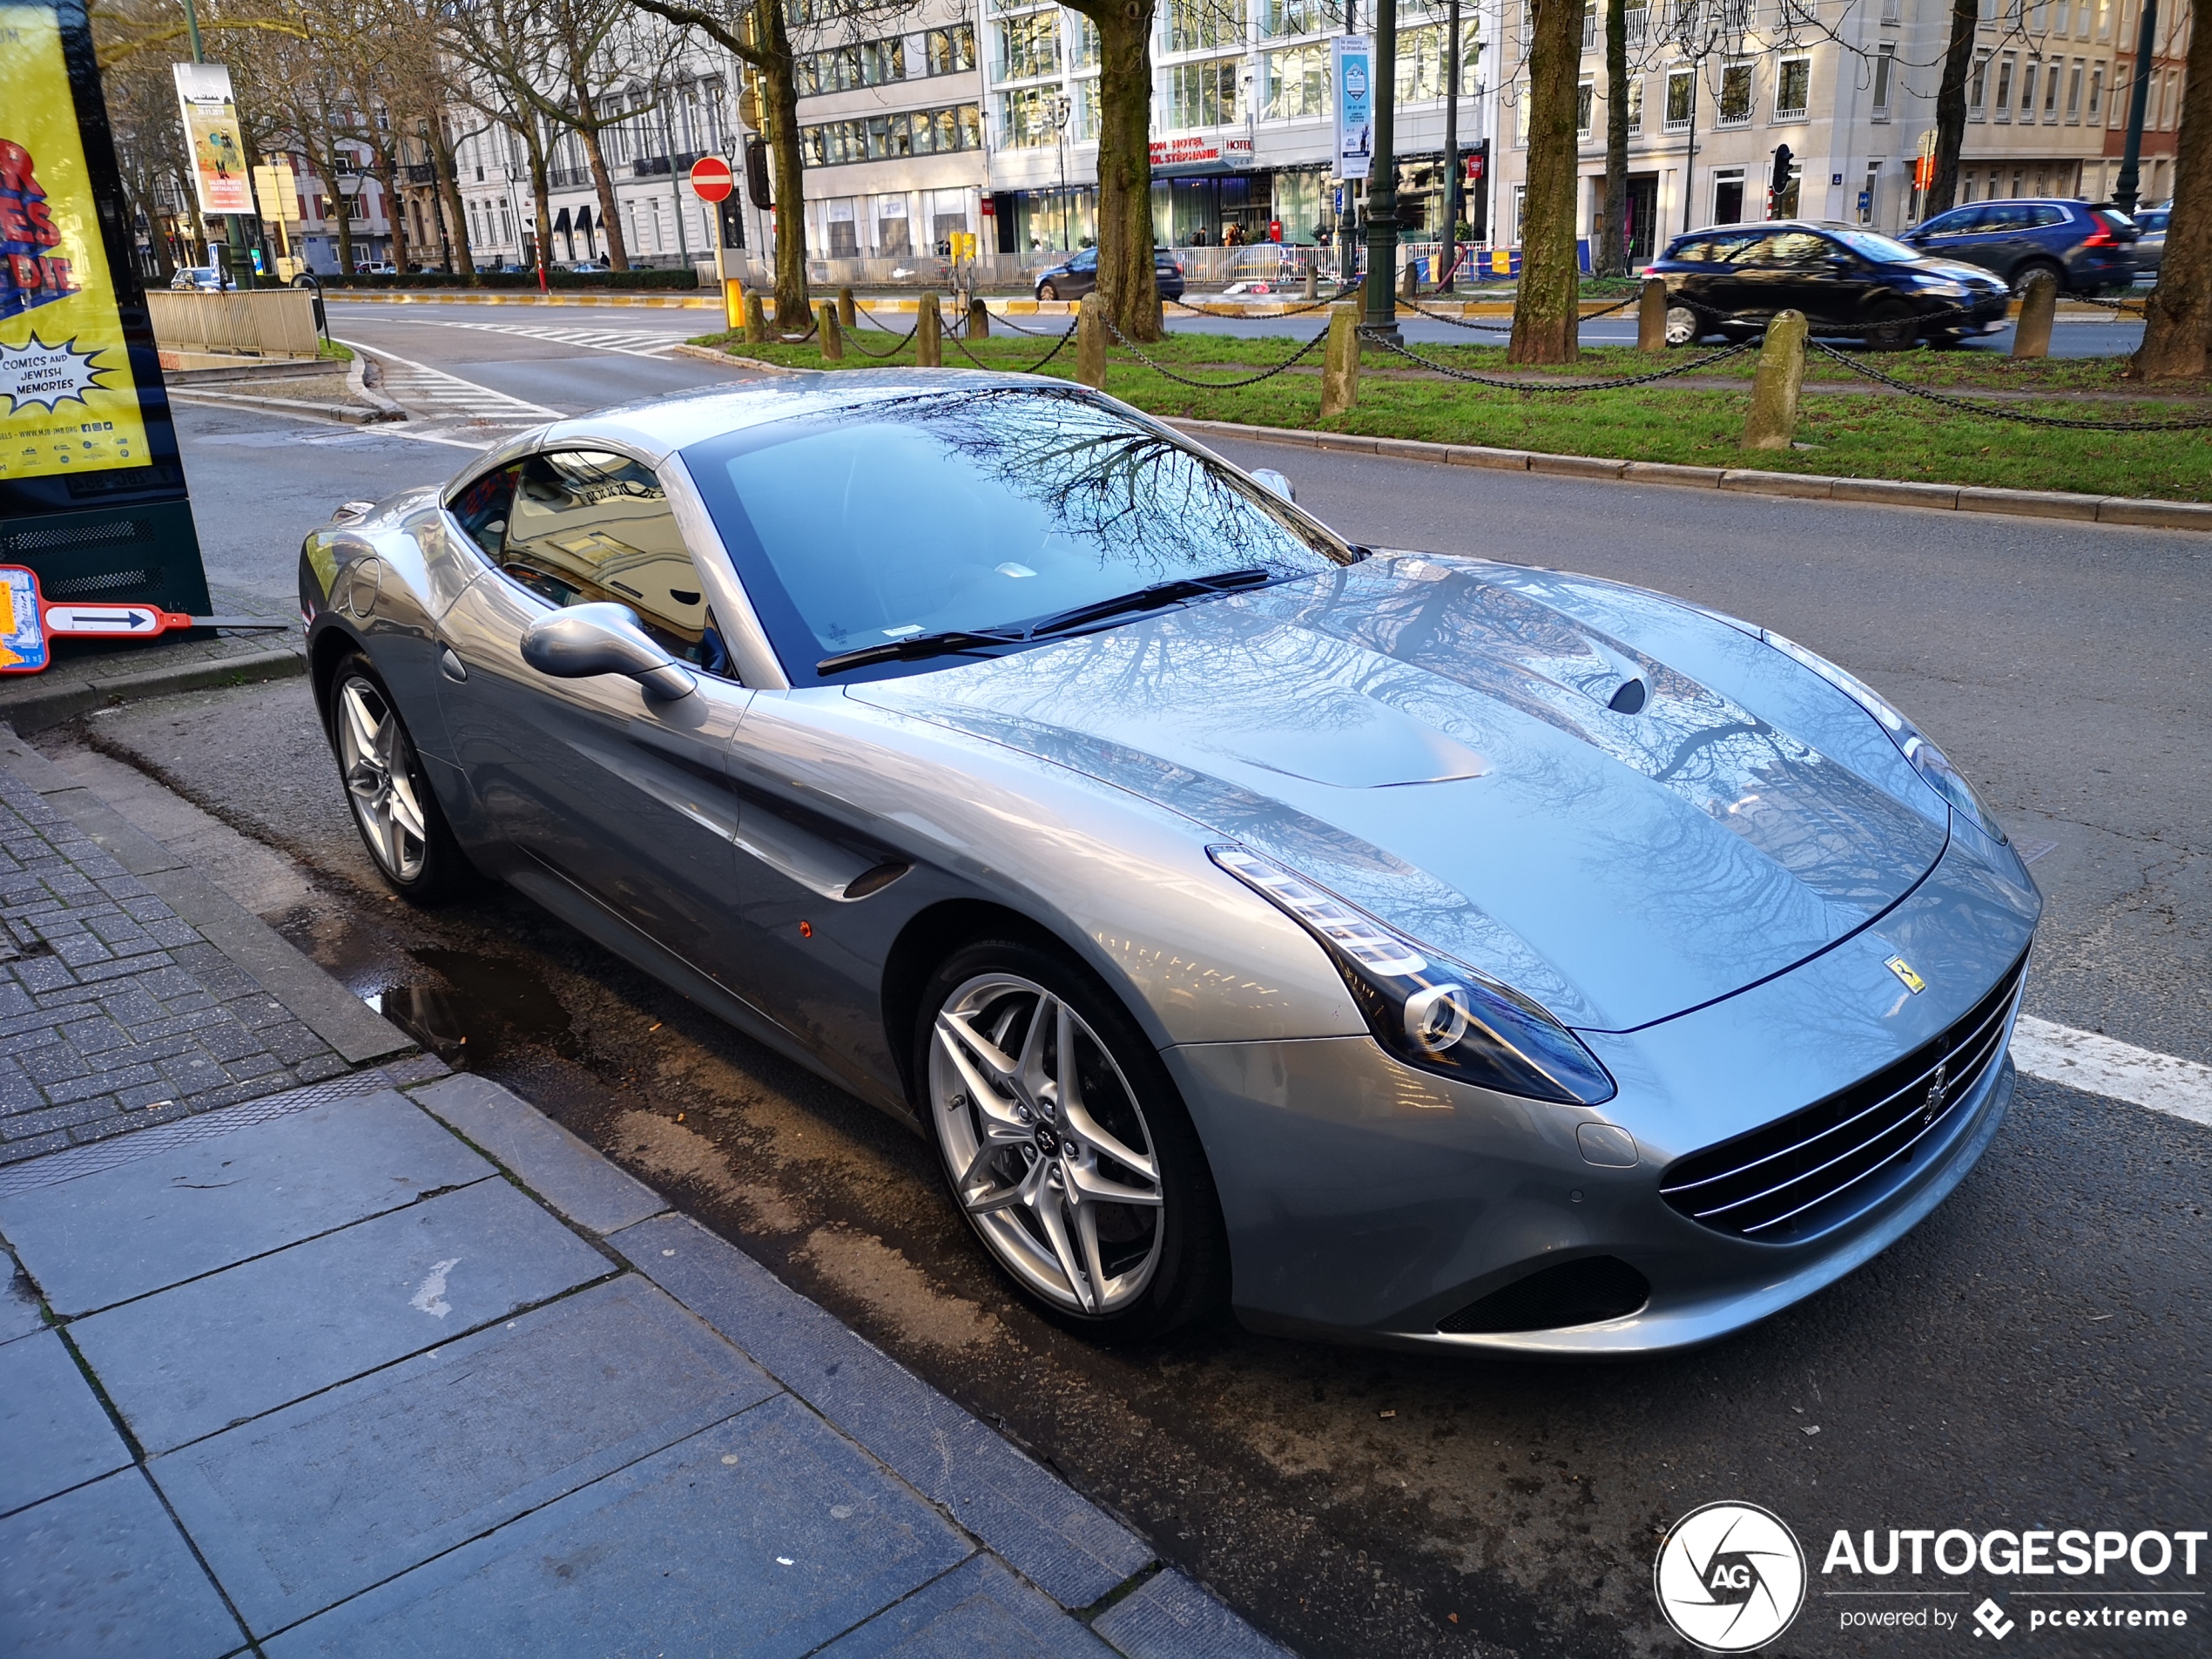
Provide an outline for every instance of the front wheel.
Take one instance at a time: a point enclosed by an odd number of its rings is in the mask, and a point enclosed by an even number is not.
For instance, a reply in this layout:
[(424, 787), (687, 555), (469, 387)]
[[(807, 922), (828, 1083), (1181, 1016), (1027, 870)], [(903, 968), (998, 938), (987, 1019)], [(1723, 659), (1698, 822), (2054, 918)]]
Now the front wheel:
[(1666, 344), (1672, 348), (1694, 345), (1707, 331), (1707, 323), (1697, 309), (1686, 305), (1669, 306), (1665, 316), (1664, 336)]
[(1048, 282), (1039, 286), (1036, 298), (1042, 301), (1056, 301), (1060, 297), (1055, 284)]
[(1900, 310), (1891, 309), (1875, 312), (1864, 334), (1868, 350), (1875, 352), (1895, 352), (1909, 348), (1918, 337), (1919, 326), (1916, 319)]
[(1025, 942), (1000, 939), (968, 947), (941, 966), (924, 991), (914, 1070), (953, 1197), (988, 1251), (1028, 1300), (1055, 1318), (1096, 1336), (1135, 1339), (1157, 1337), (1209, 1311), (1226, 1288), (1226, 1251), (1217, 1201), (1200, 1141), (1155, 1049), (1105, 989), (1062, 957)]
[(416, 751), (387, 689), (365, 657), (356, 653), (341, 664), (333, 681), (330, 700), (332, 734), (354, 822), (365, 845), (385, 882), (410, 901), (430, 902), (465, 887), (472, 872), (434, 795)]

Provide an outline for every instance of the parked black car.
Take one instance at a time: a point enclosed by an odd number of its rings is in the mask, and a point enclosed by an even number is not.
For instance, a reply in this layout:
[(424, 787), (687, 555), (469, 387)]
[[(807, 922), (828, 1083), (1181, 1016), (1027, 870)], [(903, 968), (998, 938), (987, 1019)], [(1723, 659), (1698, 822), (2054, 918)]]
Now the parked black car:
[(1997, 330), (2005, 322), (2009, 298), (2004, 283), (1979, 267), (1928, 257), (1899, 241), (1857, 226), (1825, 221), (1790, 220), (1715, 226), (1676, 238), (1646, 272), (1666, 279), (1669, 302), (1666, 336), (1671, 345), (1686, 345), (1716, 332), (1735, 341), (1750, 338), (1777, 313), (1791, 308), (1804, 313), (1815, 334), (1849, 334), (1878, 349), (1902, 349), (1919, 339), (1946, 341)]
[[(1079, 251), (1070, 260), (1042, 273), (1036, 283), (1036, 297), (1041, 300), (1078, 300), (1096, 287), (1098, 251), (1095, 246)], [(1168, 249), (1155, 248), (1155, 271), (1158, 292), (1163, 299), (1180, 299), (1185, 291), (1184, 271)]]
[(2058, 280), (2062, 293), (2087, 295), (2132, 287), (2137, 267), (2134, 247), (2140, 233), (2134, 222), (2114, 206), (2060, 199), (1995, 199), (1958, 208), (1935, 217), (1905, 234), (1903, 239), (1929, 255), (1967, 262), (1992, 271), (2018, 292), (2036, 271), (2047, 271)]

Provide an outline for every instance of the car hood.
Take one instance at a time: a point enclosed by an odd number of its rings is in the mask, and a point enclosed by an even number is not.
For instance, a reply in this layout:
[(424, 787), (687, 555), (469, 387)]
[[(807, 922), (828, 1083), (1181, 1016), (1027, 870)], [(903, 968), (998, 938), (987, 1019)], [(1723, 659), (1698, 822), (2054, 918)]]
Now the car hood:
[[(1537, 572), (1386, 553), (1339, 571), (1197, 604), (1013, 655), (849, 686), (848, 697), (1022, 749), (1143, 796), (1298, 868), (1428, 945), (1500, 976), (1584, 1028), (1628, 1030), (1706, 1003), (1789, 968), (1865, 927), (1913, 889), (1944, 851), (1948, 821), (1925, 786), (1863, 764), (1858, 769), (1568, 610)], [(1695, 627), (1728, 632), (1723, 624), (1667, 606)]]
[(2006, 285), (1993, 276), (1986, 267), (1951, 259), (1930, 256), (1919, 262), (1915, 268), (1964, 283), (1971, 287), (2000, 288)]

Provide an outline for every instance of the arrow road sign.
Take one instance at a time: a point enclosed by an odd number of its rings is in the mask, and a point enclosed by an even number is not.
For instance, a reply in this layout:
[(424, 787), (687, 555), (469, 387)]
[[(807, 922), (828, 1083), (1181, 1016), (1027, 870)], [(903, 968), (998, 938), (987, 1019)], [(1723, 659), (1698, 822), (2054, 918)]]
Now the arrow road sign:
[(160, 632), (163, 628), (163, 613), (156, 607), (142, 605), (49, 604), (44, 610), (44, 625), (49, 635), (78, 634), (110, 636)]

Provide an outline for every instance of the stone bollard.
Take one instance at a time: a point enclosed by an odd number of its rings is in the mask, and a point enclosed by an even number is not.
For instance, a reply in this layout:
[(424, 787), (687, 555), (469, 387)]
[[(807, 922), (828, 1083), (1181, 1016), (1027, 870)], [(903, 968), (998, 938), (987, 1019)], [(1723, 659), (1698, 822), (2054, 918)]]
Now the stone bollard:
[(762, 296), (757, 293), (746, 293), (744, 304), (744, 327), (745, 341), (750, 344), (766, 343), (770, 338), (769, 325)]
[(853, 294), (851, 287), (840, 287), (836, 293), (836, 303), (838, 320), (842, 327), (849, 329), (855, 327), (857, 320)]
[(1083, 385), (1103, 390), (1105, 376), (1108, 334), (1102, 297), (1095, 290), (1080, 300), (1076, 315), (1076, 380)]
[(1360, 342), (1358, 332), (1361, 307), (1353, 302), (1338, 302), (1329, 307), (1329, 329), (1325, 345), (1320, 412), (1324, 418), (1347, 412), (1357, 403), (1360, 357)]
[(1664, 277), (1647, 277), (1642, 280), (1638, 314), (1638, 349), (1646, 352), (1662, 352), (1667, 349), (1666, 320), (1669, 305), (1667, 285)]
[(919, 367), (942, 367), (942, 332), (943, 323), (939, 296), (934, 293), (924, 293), (919, 301), (916, 335), (916, 361)]
[(969, 300), (966, 319), (966, 338), (971, 341), (985, 340), (990, 337), (990, 320), (985, 303), (979, 295)]
[(1417, 266), (1409, 260), (1402, 268), (1399, 281), (1399, 298), (1410, 301), (1417, 297)]
[(1305, 268), (1304, 275), (1304, 299), (1309, 302), (1318, 299), (1318, 267), (1309, 261)]
[(1792, 443), (1804, 372), (1807, 321), (1803, 313), (1789, 309), (1777, 314), (1769, 324), (1755, 376), (1750, 407), (1740, 447), (1748, 450), (1790, 450)]
[(816, 310), (821, 359), (826, 362), (842, 361), (844, 355), (842, 334), (835, 305), (831, 302), (822, 302)]
[(2047, 355), (2059, 288), (2057, 278), (2050, 271), (2038, 271), (2030, 276), (2023, 291), (2011, 354), (2017, 358), (2042, 358)]

